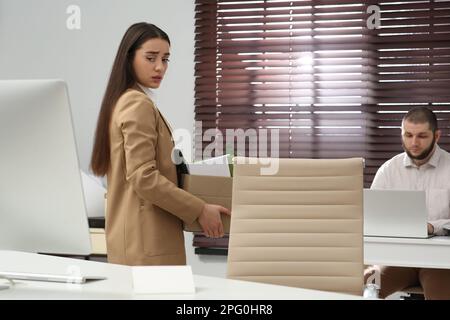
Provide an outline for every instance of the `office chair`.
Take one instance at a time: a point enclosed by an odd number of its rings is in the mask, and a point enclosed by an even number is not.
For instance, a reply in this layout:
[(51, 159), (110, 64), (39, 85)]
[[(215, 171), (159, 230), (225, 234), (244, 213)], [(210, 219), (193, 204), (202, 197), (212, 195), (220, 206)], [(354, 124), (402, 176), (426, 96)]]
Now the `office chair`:
[(227, 269), (228, 278), (289, 286), (362, 295), (363, 289), (363, 158), (346, 159), (272, 159), (279, 162), (279, 171), (273, 175), (261, 175), (262, 164), (248, 164), (256, 159), (242, 158), (235, 158), (231, 223)]

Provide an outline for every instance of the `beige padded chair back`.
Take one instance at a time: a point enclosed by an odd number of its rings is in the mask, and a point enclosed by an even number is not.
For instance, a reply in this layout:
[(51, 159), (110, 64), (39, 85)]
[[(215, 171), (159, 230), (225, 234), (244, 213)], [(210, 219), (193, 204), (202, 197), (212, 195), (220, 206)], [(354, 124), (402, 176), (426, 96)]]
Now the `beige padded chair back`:
[(260, 175), (261, 164), (238, 164), (249, 158), (235, 158), (231, 224), (228, 258), (228, 278), (289, 286), (362, 295), (363, 289), (363, 158), (344, 159), (279, 159), (279, 169), (277, 175)]

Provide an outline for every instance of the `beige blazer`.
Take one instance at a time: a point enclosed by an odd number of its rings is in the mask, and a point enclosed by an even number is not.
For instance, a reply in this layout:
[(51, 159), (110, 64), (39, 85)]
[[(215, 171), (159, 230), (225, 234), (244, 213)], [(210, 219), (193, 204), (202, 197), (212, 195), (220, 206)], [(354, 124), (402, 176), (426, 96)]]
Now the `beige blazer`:
[(126, 91), (119, 99), (114, 109), (110, 125), (110, 147), (111, 163), (107, 176), (108, 188), (107, 192), (106, 235), (108, 262), (129, 265), (177, 265), (186, 264), (186, 260), (182, 220), (190, 224), (200, 215), (205, 202), (177, 187), (176, 167), (170, 158), (173, 146), (171, 132), (167, 123), (148, 96), (137, 87)]

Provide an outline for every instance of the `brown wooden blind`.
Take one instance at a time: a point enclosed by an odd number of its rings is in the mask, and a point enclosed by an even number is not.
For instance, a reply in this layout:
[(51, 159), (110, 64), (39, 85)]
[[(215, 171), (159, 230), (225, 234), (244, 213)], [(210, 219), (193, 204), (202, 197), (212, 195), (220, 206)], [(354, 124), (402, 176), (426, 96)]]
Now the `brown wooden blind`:
[[(196, 159), (201, 158), (203, 149), (210, 143), (201, 139), (205, 130), (214, 128), (225, 134), (226, 129), (278, 129), (280, 133), (279, 156), (297, 158), (327, 158), (362, 157), (366, 158), (365, 185), (369, 186), (377, 169), (383, 162), (402, 151), (399, 126), (404, 113), (412, 107), (421, 105), (429, 107), (436, 112), (443, 132), (440, 145), (448, 151), (450, 146), (450, 0), (432, 1), (403, 1), (399, 0), (373, 1), (367, 0), (275, 1), (265, 0), (229, 1), (196, 0), (195, 87), (195, 119), (203, 124), (196, 127)], [(366, 13), (369, 5), (378, 5), (381, 16), (379, 29), (368, 29), (367, 20), (373, 13)], [(258, 149), (249, 141), (245, 141), (247, 152)]]

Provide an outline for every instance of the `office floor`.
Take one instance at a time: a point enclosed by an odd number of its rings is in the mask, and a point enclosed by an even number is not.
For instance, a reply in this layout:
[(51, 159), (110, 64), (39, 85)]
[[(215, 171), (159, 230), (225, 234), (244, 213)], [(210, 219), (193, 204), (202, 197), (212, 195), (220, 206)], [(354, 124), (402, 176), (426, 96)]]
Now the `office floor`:
[(402, 300), (402, 296), (405, 296), (406, 294), (402, 292), (397, 292), (387, 297), (386, 300)]

